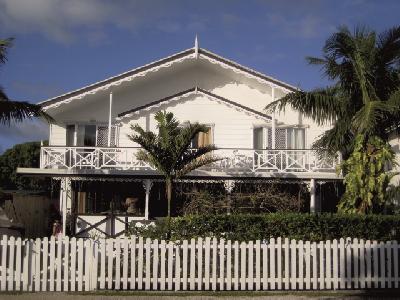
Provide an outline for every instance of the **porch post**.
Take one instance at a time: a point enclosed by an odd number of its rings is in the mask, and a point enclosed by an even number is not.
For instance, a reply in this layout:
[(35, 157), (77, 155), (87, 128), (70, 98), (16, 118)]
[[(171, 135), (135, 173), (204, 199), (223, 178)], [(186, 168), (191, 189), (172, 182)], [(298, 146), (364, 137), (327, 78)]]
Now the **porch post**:
[(149, 204), (150, 192), (153, 184), (152, 180), (148, 179), (147, 179), (143, 181), (143, 185), (145, 189), (145, 219), (148, 220), (149, 218)]
[(231, 194), (233, 189), (235, 185), (235, 181), (233, 180), (227, 180), (225, 181), (224, 182), (224, 186), (227, 193), (227, 203), (227, 214), (230, 215), (231, 211)]
[[(272, 117), (272, 121), (271, 119), (272, 125), (272, 139), (271, 137), (272, 143), (272, 149), (275, 149), (276, 131), (276, 125), (275, 112), (273, 112)], [(272, 91), (271, 96), (273, 102), (275, 99), (275, 89), (272, 85)]]
[(71, 204), (72, 191), (71, 186), (71, 179), (69, 178), (63, 178), (62, 180), (61, 178), (60, 195), (60, 210), (62, 217), (62, 235), (65, 236), (66, 234), (66, 219), (68, 207), (70, 208)]
[(310, 188), (309, 186), (310, 194), (310, 213), (315, 213), (316, 207), (315, 208), (316, 196), (316, 188), (315, 179), (311, 179), (310, 182)]
[(108, 147), (112, 146), (111, 145), (111, 131), (112, 115), (112, 108), (113, 96), (112, 92), (110, 92), (109, 101), (109, 114), (108, 131)]

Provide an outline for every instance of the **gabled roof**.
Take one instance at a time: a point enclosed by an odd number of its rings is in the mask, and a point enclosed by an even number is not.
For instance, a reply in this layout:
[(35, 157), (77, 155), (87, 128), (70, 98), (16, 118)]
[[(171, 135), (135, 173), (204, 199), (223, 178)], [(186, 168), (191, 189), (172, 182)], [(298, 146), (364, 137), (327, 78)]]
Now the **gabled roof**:
[(119, 121), (134, 116), (135, 114), (139, 114), (144, 110), (148, 110), (155, 107), (160, 106), (163, 104), (170, 103), (181, 99), (190, 95), (194, 95), (201, 94), (209, 98), (218, 102), (221, 102), (227, 105), (235, 107), (237, 109), (256, 116), (256, 117), (268, 120), (271, 120), (271, 117), (265, 114), (242, 105), (238, 103), (205, 90), (197, 87), (192, 88), (161, 99), (154, 101), (142, 106), (137, 107), (131, 110), (120, 113), (116, 119)]
[(297, 90), (297, 88), (293, 86), (261, 73), (220, 56), (212, 52), (202, 48), (198, 48), (194, 47), (183, 51), (145, 65), (120, 74), (95, 83), (84, 87), (38, 103), (46, 110), (60, 105), (63, 103), (68, 103), (75, 99), (80, 99), (89, 94), (94, 94), (101, 90), (106, 90), (113, 86), (117, 86), (126, 81), (130, 81), (138, 77), (142, 77), (151, 72), (155, 72), (160, 69), (171, 66), (173, 63), (182, 62), (191, 59), (201, 59), (206, 60), (213, 64), (217, 64), (226, 69), (230, 69), (237, 73), (241, 73), (247, 77), (255, 79), (260, 82), (268, 84), (285, 90), (289, 92)]

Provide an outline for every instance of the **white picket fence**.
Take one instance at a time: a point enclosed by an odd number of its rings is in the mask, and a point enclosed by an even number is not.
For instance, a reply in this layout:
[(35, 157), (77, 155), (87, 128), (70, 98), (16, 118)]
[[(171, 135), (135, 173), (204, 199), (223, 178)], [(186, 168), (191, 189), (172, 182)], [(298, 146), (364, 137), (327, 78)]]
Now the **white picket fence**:
[(179, 242), (169, 242), (139, 238), (102, 239), (98, 240), (73, 238), (24, 240), (18, 238), (3, 236), (0, 249), (1, 266), (0, 285), (2, 291), (90, 291), (100, 289), (163, 290), (310, 290), (368, 288), (399, 288), (399, 247), (397, 242), (384, 242), (344, 239), (316, 243), (291, 240), (281, 238), (244, 243), (206, 238)]

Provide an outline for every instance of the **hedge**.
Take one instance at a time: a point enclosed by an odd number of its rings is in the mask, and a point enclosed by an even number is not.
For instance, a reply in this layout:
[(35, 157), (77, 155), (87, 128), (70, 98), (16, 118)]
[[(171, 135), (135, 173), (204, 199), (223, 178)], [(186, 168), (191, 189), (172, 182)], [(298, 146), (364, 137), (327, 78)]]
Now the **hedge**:
[(393, 240), (400, 240), (400, 215), (363, 215), (341, 214), (312, 214), (290, 213), (269, 213), (271, 214), (251, 215), (246, 214), (230, 215), (197, 215), (173, 218), (171, 219), (170, 234), (168, 232), (166, 219), (156, 221), (154, 225), (140, 227), (130, 226), (129, 233), (154, 239), (160, 239), (181, 240), (202, 237), (213, 237), (239, 241), (262, 240), (279, 237), (300, 240), (318, 241), (344, 238), (348, 237), (382, 241)]

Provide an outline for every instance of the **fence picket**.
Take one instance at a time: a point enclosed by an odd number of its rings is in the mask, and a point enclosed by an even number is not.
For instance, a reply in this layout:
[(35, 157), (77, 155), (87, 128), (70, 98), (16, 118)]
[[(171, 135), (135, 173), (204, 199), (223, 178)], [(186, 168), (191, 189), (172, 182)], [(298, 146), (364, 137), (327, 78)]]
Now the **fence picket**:
[(354, 288), (358, 289), (359, 285), (359, 248), (358, 239), (354, 238), (353, 241), (352, 245), (353, 255), (353, 262), (354, 284)]
[(143, 286), (143, 252), (144, 250), (143, 237), (139, 237), (138, 242), (138, 272), (137, 281), (138, 279), (137, 286), (140, 291), (141, 290)]
[[(13, 292), (14, 288), (14, 267), (15, 247), (15, 237), (11, 236), (9, 240), (9, 264), (7, 269), (9, 270), (8, 279), (8, 290)], [(39, 266), (39, 279), (36, 279), (36, 290), (40, 291), (40, 264)], [(40, 257), (41, 251), (39, 251), (37, 255), (39, 255), (39, 259)], [(40, 239), (38, 239), (39, 241), (39, 248), (41, 244), (41, 243)]]
[(254, 246), (252, 241), (249, 241), (248, 244), (248, 283), (248, 290), (253, 290), (254, 283), (253, 264), (253, 256)]
[(374, 284), (374, 288), (378, 288), (379, 286), (379, 273), (378, 250), (378, 245), (377, 241), (373, 241), (372, 245), (373, 255), (373, 268), (374, 274), (373, 278)]
[(290, 246), (288, 238), (285, 238), (284, 247), (284, 274), (285, 272), (284, 277), (285, 277), (284, 281), (285, 285), (285, 289), (288, 290), (290, 289), (290, 266), (289, 261), (290, 263), (289, 248)]
[[(29, 259), (31, 251), (30, 246), (30, 242), (29, 240), (25, 240), (23, 243), (24, 249), (23, 258), (23, 262), (22, 287), (23, 291), (28, 291), (29, 286), (30, 272), (29, 265), (30, 267), (29, 260)], [(3, 254), (4, 252), (4, 247), (3, 249)], [(3, 282), (3, 281), (4, 280), (0, 281)]]
[[(78, 259), (77, 266), (77, 281), (78, 291), (82, 291), (83, 287), (83, 279), (82, 274), (83, 276), (83, 253), (84, 255), (83, 239), (78, 239), (77, 244)], [(110, 241), (111, 243), (113, 242), (111, 241)]]
[[(260, 290), (260, 286), (261, 280), (260, 282), (261, 277), (260, 264), (260, 251), (261, 249), (260, 244), (260, 240), (256, 240), (255, 247), (256, 265), (255, 263), (256, 268), (255, 273), (256, 271), (255, 280), (255, 288), (258, 292)], [(229, 250), (230, 242), (227, 249), (228, 250)], [(230, 262), (227, 262), (227, 271), (228, 269), (228, 263)]]
[(305, 277), (305, 289), (308, 290), (309, 290), (311, 285), (310, 266), (310, 256), (311, 248), (310, 243), (311, 242), (307, 241), (305, 243), (305, 266), (306, 264), (305, 270), (306, 268)]
[(181, 272), (180, 259), (180, 245), (178, 244), (179, 245), (175, 245), (175, 283), (175, 290), (178, 291), (181, 289), (181, 280), (180, 276)]
[(76, 244), (76, 238), (74, 237), (72, 238), (71, 239), (71, 266), (70, 270), (71, 278), (70, 290), (73, 291), (77, 290), (76, 289), (76, 255), (77, 251)]
[(268, 290), (268, 261), (269, 263), (268, 256), (268, 245), (263, 240), (262, 249), (262, 277), (263, 275), (262, 282), (263, 290)]
[(365, 243), (363, 239), (360, 239), (359, 244), (359, 257), (360, 275), (359, 273), (360, 281), (360, 288), (364, 289), (365, 288), (366, 280), (365, 264)]
[(90, 285), (91, 283), (90, 288), (92, 290), (97, 290), (98, 282), (98, 270), (99, 250), (99, 241), (97, 240), (93, 240), (95, 241), (92, 241), (91, 253), (92, 253), (91, 269), (90, 280), (91, 278)]
[(168, 290), (172, 290), (173, 288), (173, 266), (174, 268), (173, 259), (173, 248), (174, 250), (173, 244), (174, 243), (170, 242), (168, 244), (168, 266), (167, 264), (168, 269), (167, 286)]
[(136, 236), (132, 236), (130, 240), (130, 254), (131, 262), (130, 267), (131, 265), (130, 276), (130, 288), (131, 290), (135, 290), (136, 288), (136, 247)]
[(205, 239), (205, 263), (204, 261), (205, 269), (204, 289), (206, 290), (209, 290), (210, 278), (210, 239), (211, 238), (207, 237)]
[(203, 242), (202, 238), (199, 238), (198, 241), (197, 246), (198, 246), (197, 250), (198, 256), (198, 281), (197, 288), (198, 290), (202, 290), (203, 282)]
[(329, 240), (325, 242), (325, 274), (326, 274), (325, 278), (326, 286), (325, 288), (327, 289), (331, 289), (332, 285), (331, 272), (331, 241)]
[(120, 289), (121, 277), (121, 241), (118, 237), (116, 240), (115, 238), (115, 270), (114, 283), (115, 289), (119, 290)]
[(159, 244), (157, 239), (153, 241), (153, 290), (157, 290), (158, 286), (158, 274), (159, 258), (159, 254), (158, 256), (159, 250)]
[(151, 239), (149, 238), (146, 239), (145, 248), (145, 290), (150, 290), (151, 284)]
[(319, 281), (320, 283), (320, 289), (325, 289), (325, 267), (324, 263), (325, 257), (325, 251), (324, 243), (321, 241), (318, 246), (320, 255), (319, 257), (320, 259), (319, 263), (320, 271)]
[(86, 291), (90, 291), (90, 272), (92, 264), (92, 250), (91, 248), (92, 244), (90, 239), (84, 241), (84, 262), (83, 260), (84, 266), (84, 290)]
[(107, 288), (111, 290), (113, 287), (113, 273), (114, 249), (114, 240), (110, 239), (108, 239), (107, 242)]
[(219, 279), (219, 290), (225, 290), (225, 272), (224, 268), (225, 262), (225, 242), (222, 238), (220, 241), (219, 250), (219, 268), (220, 272)]
[(166, 248), (166, 244), (164, 240), (161, 240), (160, 245), (160, 285), (160, 290), (165, 290), (166, 277), (165, 270), (165, 266)]
[[(64, 284), (63, 289), (64, 291), (68, 291), (69, 289), (69, 265), (70, 251), (69, 253), (70, 240), (68, 236), (64, 237), (64, 275), (63, 282)], [(47, 256), (46, 258), (44, 254), (43, 257), (43, 258), (46, 262), (47, 260)], [(43, 269), (43, 272), (47, 274), (47, 269)]]
[(217, 239), (215, 238), (213, 238), (212, 249), (212, 290), (215, 291), (216, 291), (217, 287), (217, 252), (218, 246)]
[(313, 289), (316, 290), (318, 289), (318, 279), (317, 256), (317, 246), (316, 242), (313, 242), (311, 246), (312, 260), (312, 281)]
[(298, 244), (299, 249), (298, 260), (298, 286), (300, 290), (303, 290), (304, 288), (304, 248), (303, 241), (299, 241)]
[(279, 236), (277, 239), (276, 247), (277, 257), (277, 277), (276, 275), (277, 281), (277, 289), (280, 290), (282, 289), (282, 240)]
[[(50, 266), (49, 273), (49, 289), (50, 291), (54, 291), (55, 281), (54, 273), (55, 269), (55, 237), (53, 236), (51, 236), (50, 241), (50, 263), (49, 268)], [(77, 251), (77, 252), (79, 256), (79, 251)]]
[(371, 244), (369, 240), (367, 240), (365, 244), (366, 256), (366, 270), (367, 274), (366, 279), (366, 286), (367, 288), (371, 288), (372, 286), (372, 266), (371, 261), (372, 255), (371, 250), (372, 252)]
[(291, 288), (292, 290), (296, 290), (297, 288), (297, 275), (296, 271), (297, 265), (296, 259), (297, 253), (297, 244), (295, 240), (291, 240), (291, 254), (290, 258), (291, 264), (291, 271), (290, 269), (291, 277), (290, 281), (291, 283)]
[[(36, 291), (40, 291), (41, 275), (40, 269), (41, 257), (42, 250), (41, 252), (41, 239), (37, 238), (35, 241), (35, 267), (35, 277), (34, 286), (35, 286), (34, 290)], [(11, 237), (9, 242), (11, 247), (11, 242), (13, 241), (14, 237)], [(13, 254), (13, 250), (15, 249), (12, 249), (12, 253), (10, 250), (10, 257), (11, 259), (11, 254)], [(9, 288), (10, 286), (10, 281), (9, 283)], [(58, 281), (57, 283), (57, 288), (58, 286)], [(11, 249), (12, 248), (8, 249), (11, 250)], [(9, 278), (11, 277), (10, 275)]]
[(276, 277), (275, 270), (275, 263), (276, 265), (275, 256), (275, 250), (276, 252), (275, 245), (275, 239), (273, 238), (271, 238), (269, 243), (269, 247), (270, 251), (269, 250), (270, 257), (269, 261), (270, 263), (270, 267), (269, 271), (270, 277), (270, 288), (271, 290), (275, 290)]
[(380, 269), (380, 288), (385, 288), (386, 278), (386, 270), (385, 251), (385, 246), (384, 242), (381, 241), (379, 244), (379, 251), (380, 257), (379, 261)]
[(387, 241), (385, 246), (386, 250), (386, 255), (387, 259), (386, 261), (387, 265), (386, 266), (388, 282), (388, 288), (392, 288), (392, 279), (391, 281), (392, 275), (392, 245), (390, 241)]
[(20, 237), (19, 236), (16, 240), (16, 261), (15, 280), (15, 289), (16, 291), (20, 291), (21, 289), (21, 250), (22, 242)]
[(240, 245), (240, 255), (241, 259), (240, 264), (240, 289), (242, 290), (246, 290), (246, 254), (247, 246), (245, 242), (242, 242)]
[[(196, 260), (195, 262), (196, 252), (196, 243), (195, 239), (191, 239), (190, 246), (190, 290), (194, 290), (195, 288), (195, 274), (196, 274), (195, 270), (195, 266)], [(184, 289), (186, 289), (187, 281), (184, 280)], [(184, 249), (184, 255), (187, 255), (187, 249), (185, 252), (185, 248)], [(187, 245), (186, 243), (184, 247), (186, 247), (187, 247)]]
[[(189, 249), (187, 240), (182, 241), (182, 290), (187, 290), (188, 286), (188, 262), (190, 261), (189, 267), (190, 279), (190, 290), (194, 290), (195, 286), (195, 240), (191, 238), (190, 251), (189, 256), (188, 253)], [(190, 260), (187, 258), (190, 257)]]
[(345, 249), (345, 242), (343, 238), (341, 238), (339, 242), (340, 258), (340, 288), (343, 289), (345, 288), (346, 281), (345, 266), (346, 262)]
[(336, 239), (334, 239), (332, 243), (332, 253), (333, 257), (332, 261), (333, 265), (333, 289), (336, 290), (339, 288), (339, 281), (338, 262), (339, 262), (338, 255), (339, 257), (338, 248), (338, 243)]
[(128, 267), (129, 249), (129, 242), (128, 238), (124, 238), (123, 241), (123, 271), (122, 275), (123, 289), (126, 290), (128, 289)]
[(1, 245), (2, 252), (1, 261), (1, 283), (0, 283), (2, 292), (3, 291), (6, 291), (7, 275), (7, 257), (8, 243), (8, 239), (6, 235), (3, 235)]
[[(105, 273), (106, 255), (106, 239), (101, 239), (100, 242), (100, 278), (99, 283), (100, 289), (104, 289), (105, 287), (105, 277), (106, 279)], [(72, 252), (71, 253), (72, 255)]]
[(399, 286), (399, 269), (398, 262), (399, 264), (398, 257), (399, 249), (397, 240), (396, 242), (395, 240), (393, 243), (393, 268), (394, 284), (394, 288), (398, 288)]

